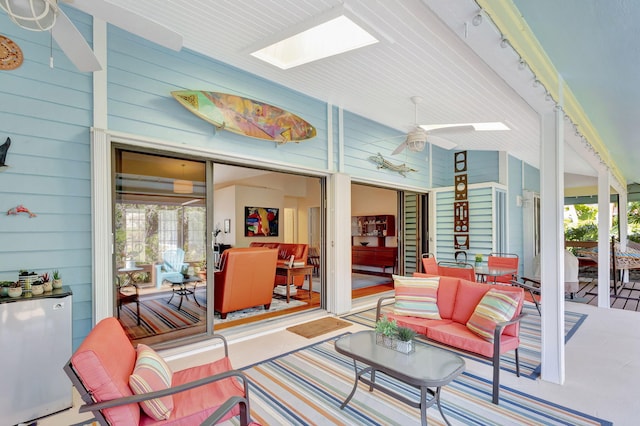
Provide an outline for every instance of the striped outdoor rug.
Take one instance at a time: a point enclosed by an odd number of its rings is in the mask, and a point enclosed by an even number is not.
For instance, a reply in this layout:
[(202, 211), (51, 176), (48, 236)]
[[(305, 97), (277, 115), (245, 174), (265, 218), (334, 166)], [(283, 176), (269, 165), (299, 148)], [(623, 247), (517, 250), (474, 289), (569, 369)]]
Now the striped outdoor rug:
[[(520, 375), (534, 380), (540, 375), (541, 363), (541, 326), (539, 314), (533, 304), (525, 303), (523, 310), (527, 315), (521, 320), (519, 356), (520, 360)], [(565, 343), (570, 339), (584, 321), (588, 315), (573, 312), (565, 311)], [(343, 317), (344, 319), (373, 328), (375, 323), (375, 308)], [(515, 374), (515, 361), (514, 352), (512, 351), (501, 357), (501, 369)], [(473, 359), (489, 365), (491, 362), (467, 353), (459, 353), (460, 356)], [(451, 350), (450, 347), (440, 345), (436, 342), (428, 341), (430, 345), (442, 347)], [(391, 310), (393, 305), (388, 305), (383, 308), (383, 312)], [(417, 340), (427, 341), (418, 335)]]
[(206, 319), (206, 313), (201, 297), (198, 301), (203, 306), (199, 306), (193, 302), (193, 296), (184, 299), (180, 311), (177, 307), (180, 300), (178, 296), (173, 298), (172, 302), (167, 304), (168, 297), (143, 300), (140, 304), (140, 325), (137, 324), (137, 316), (135, 303), (123, 305), (120, 314), (120, 320), (130, 339), (138, 339), (166, 333), (194, 326)]
[[(340, 405), (351, 391), (354, 380), (353, 360), (335, 352), (333, 338), (243, 369), (250, 380), (250, 401), (253, 420), (264, 425), (320, 425), (335, 424), (358, 425), (411, 425), (420, 423), (420, 409), (410, 407), (376, 390), (369, 392), (366, 385), (360, 384), (353, 398), (344, 410), (340, 410)], [(613, 425), (611, 423), (501, 385), (500, 406), (491, 403), (491, 382), (471, 374), (464, 373), (441, 392), (441, 401), (445, 416), (454, 425)], [(414, 400), (419, 399), (419, 391), (378, 372), (376, 381), (392, 387), (396, 391)], [(442, 418), (435, 405), (427, 410), (428, 423), (434, 425), (444, 425)]]
[[(197, 326), (203, 326), (206, 319), (206, 302), (204, 290), (197, 290), (196, 295), (200, 307), (193, 300), (193, 294), (183, 298), (181, 309), (177, 309), (181, 299), (177, 295), (168, 303), (170, 296), (143, 299), (140, 303), (140, 325), (137, 324), (136, 307), (134, 303), (123, 305), (120, 312), (120, 321), (131, 340), (139, 339), (158, 335)], [(219, 324), (239, 319), (288, 309), (308, 304), (304, 301), (293, 299), (288, 303), (280, 297), (274, 297), (268, 311), (265, 311), (263, 306), (258, 306), (229, 313), (226, 319), (221, 319), (218, 313), (214, 313), (214, 323)]]

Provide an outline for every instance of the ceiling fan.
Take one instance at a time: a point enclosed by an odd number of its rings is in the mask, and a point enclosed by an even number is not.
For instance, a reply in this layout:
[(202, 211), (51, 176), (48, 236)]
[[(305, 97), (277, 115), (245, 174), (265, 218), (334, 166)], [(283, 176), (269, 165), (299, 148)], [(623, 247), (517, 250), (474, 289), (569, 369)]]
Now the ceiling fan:
[(401, 152), (406, 148), (410, 151), (415, 152), (419, 152), (423, 150), (427, 142), (441, 147), (448, 150), (457, 146), (458, 144), (448, 139), (438, 136), (444, 134), (461, 133), (480, 130), (510, 130), (505, 124), (500, 122), (482, 123), (446, 124), (426, 125), (418, 125), (417, 112), (418, 104), (422, 102), (422, 98), (414, 95), (411, 99), (415, 106), (414, 111), (415, 116), (414, 121), (414, 128), (407, 134), (405, 139), (392, 153), (393, 156)]
[[(77, 69), (83, 72), (99, 71), (103, 68), (85, 39), (59, 6), (58, 0), (0, 0), (0, 8), (6, 11), (10, 19), (22, 28), (33, 31), (46, 31), (51, 30), (52, 37)], [(182, 48), (182, 36), (166, 27), (139, 15), (103, 0), (60, 0), (79, 10), (155, 43), (177, 51)]]

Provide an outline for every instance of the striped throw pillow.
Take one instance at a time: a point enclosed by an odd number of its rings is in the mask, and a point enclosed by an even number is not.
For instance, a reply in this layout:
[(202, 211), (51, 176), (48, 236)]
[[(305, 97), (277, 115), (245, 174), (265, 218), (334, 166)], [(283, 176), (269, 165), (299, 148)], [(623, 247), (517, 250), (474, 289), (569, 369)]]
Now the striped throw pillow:
[(468, 329), (488, 341), (493, 342), (494, 338), (494, 333), (497, 323), (507, 321), (513, 318), (515, 312), (520, 301), (520, 296), (516, 293), (503, 291), (496, 289), (490, 289), (483, 297), (476, 307), (473, 313), (466, 324)]
[[(143, 344), (138, 344), (137, 349), (137, 358), (133, 373), (129, 379), (129, 386), (134, 394), (141, 394), (166, 389), (171, 387), (172, 377), (172, 372), (170, 368), (162, 358), (151, 348)], [(168, 420), (174, 407), (172, 396), (167, 396), (140, 402), (141, 407), (145, 413), (156, 420)]]
[(437, 295), (440, 277), (409, 277), (393, 275), (395, 291), (395, 302), (393, 310), (393, 314), (439, 320), (441, 319), (437, 304)]

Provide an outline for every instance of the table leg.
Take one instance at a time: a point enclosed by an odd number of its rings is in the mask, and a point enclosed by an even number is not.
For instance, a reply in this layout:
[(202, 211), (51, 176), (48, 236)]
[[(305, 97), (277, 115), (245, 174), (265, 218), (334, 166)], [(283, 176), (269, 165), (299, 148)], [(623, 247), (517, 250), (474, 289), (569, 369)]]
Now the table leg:
[(178, 307), (178, 311), (179, 309), (180, 311), (183, 300), (183, 299), (186, 295), (186, 285), (181, 285), (180, 288), (179, 292), (180, 296), (180, 301)]
[(311, 300), (312, 284), (312, 273), (308, 275), (309, 277), (309, 300)]
[(361, 376), (371, 370), (372, 370), (372, 367), (367, 367), (358, 372), (356, 360), (354, 359), (353, 361), (355, 374), (354, 385), (350, 393), (340, 407), (340, 409), (344, 409), (346, 406), (350, 401), (354, 395), (357, 389), (358, 383)]
[(286, 302), (289, 303), (290, 301), (290, 281), (293, 281), (292, 278), (290, 270), (287, 270), (286, 283), (285, 281), (286, 289)]
[(443, 413), (440, 399), (441, 387), (437, 387), (435, 394), (436, 402), (437, 405), (441, 415), (443, 419), (448, 426), (452, 426), (451, 425)]

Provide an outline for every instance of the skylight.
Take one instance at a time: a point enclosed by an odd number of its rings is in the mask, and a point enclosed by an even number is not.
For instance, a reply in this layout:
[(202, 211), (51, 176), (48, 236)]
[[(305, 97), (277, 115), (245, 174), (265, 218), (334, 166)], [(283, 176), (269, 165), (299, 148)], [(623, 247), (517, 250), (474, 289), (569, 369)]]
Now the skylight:
[(341, 15), (319, 24), (251, 53), (255, 57), (283, 69), (287, 69), (318, 60), (377, 43), (379, 40), (345, 15)]

